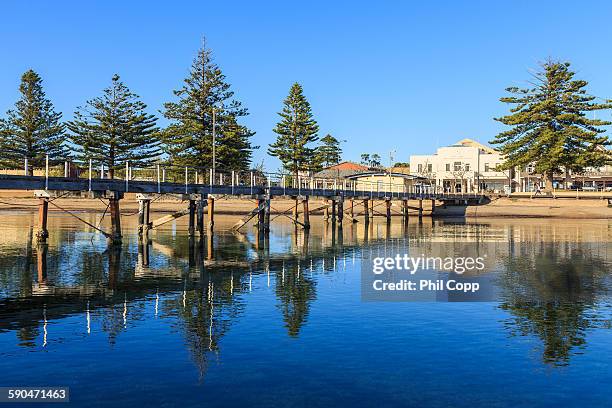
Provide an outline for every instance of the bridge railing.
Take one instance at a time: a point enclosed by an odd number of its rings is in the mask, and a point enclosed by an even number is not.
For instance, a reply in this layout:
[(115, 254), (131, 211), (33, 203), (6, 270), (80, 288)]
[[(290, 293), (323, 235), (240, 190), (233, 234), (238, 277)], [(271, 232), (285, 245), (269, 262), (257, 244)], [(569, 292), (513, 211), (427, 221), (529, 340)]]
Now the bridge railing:
[(91, 161), (84, 163), (67, 162), (63, 163), (51, 163), (47, 160), (44, 168), (30, 169), (26, 166), (24, 174), (31, 173), (35, 176), (43, 176), (47, 181), (51, 177), (61, 177), (71, 179), (88, 179), (91, 190), (92, 181), (111, 178), (125, 182), (125, 191), (129, 191), (130, 183), (142, 181), (156, 183), (161, 193), (161, 186), (167, 183), (171, 183), (184, 185), (187, 192), (192, 185), (246, 187), (257, 188), (266, 188), (277, 187), (294, 194), (312, 194), (315, 190), (330, 193), (368, 196), (374, 198), (399, 198), (408, 196), (421, 198), (446, 197), (460, 198), (478, 195), (477, 193), (453, 193), (435, 185), (416, 185), (390, 177), (374, 178), (365, 177), (357, 179), (327, 178), (315, 177), (307, 175), (294, 175), (253, 170), (235, 170), (219, 168), (184, 166), (162, 163), (145, 166), (135, 165), (129, 162), (125, 162), (111, 170), (100, 164), (95, 164)]

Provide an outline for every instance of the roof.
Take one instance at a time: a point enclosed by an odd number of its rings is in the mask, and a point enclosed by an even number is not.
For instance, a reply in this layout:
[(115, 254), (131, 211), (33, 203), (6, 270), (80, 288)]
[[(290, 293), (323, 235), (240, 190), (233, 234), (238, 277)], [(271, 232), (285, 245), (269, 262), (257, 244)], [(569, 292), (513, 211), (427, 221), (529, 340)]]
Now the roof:
[(364, 172), (369, 170), (368, 166), (364, 166), (353, 162), (345, 161), (333, 166), (328, 167), (314, 174), (314, 177), (325, 178), (345, 178), (353, 174)]
[(328, 169), (341, 170), (356, 170), (367, 171), (369, 168), (366, 166), (356, 163), (348, 161), (344, 161), (333, 166), (327, 167), (326, 170)]
[(358, 173), (345, 177), (348, 179), (354, 179), (363, 177), (378, 176), (387, 176), (403, 178), (408, 179), (425, 179), (425, 177), (402, 173), (396, 172), (389, 172), (382, 170), (376, 170), (374, 171), (370, 171)]
[(466, 138), (457, 142), (454, 146), (476, 147), (488, 153), (493, 154), (498, 152), (494, 149), (490, 147), (476, 141), (472, 139)]

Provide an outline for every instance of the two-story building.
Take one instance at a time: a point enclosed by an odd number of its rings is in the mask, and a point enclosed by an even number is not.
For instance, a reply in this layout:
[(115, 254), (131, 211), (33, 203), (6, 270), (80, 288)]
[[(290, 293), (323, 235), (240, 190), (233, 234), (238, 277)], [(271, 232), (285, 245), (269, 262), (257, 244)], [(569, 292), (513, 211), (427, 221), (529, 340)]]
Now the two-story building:
[(507, 192), (511, 190), (515, 190), (518, 184), (513, 171), (502, 171), (497, 168), (503, 161), (502, 157), (496, 150), (470, 139), (464, 139), (450, 146), (440, 147), (433, 155), (410, 155), (410, 164), (411, 174), (425, 178), (439, 190), (450, 192)]

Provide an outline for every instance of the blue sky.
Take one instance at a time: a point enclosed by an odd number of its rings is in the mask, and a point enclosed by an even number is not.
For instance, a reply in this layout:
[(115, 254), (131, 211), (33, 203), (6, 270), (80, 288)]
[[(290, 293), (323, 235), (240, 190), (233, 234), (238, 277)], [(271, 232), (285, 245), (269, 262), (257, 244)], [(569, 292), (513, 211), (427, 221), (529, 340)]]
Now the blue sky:
[(492, 118), (507, 111), (498, 100), (506, 86), (525, 85), (530, 70), (549, 57), (571, 61), (579, 77), (589, 81), (591, 94), (612, 98), (612, 57), (610, 53), (612, 5), (605, 2), (535, 1), (339, 2), (219, 1), (108, 1), (93, 2), (3, 1), (0, 29), (0, 112), (4, 113), (17, 100), (19, 76), (30, 67), (42, 74), (48, 95), (67, 119), (71, 117), (75, 107), (100, 94), (115, 72), (149, 105), (151, 112), (158, 112), (186, 75), (203, 35), (239, 98), (251, 112), (244, 123), (257, 132), (253, 143), (262, 147), (254, 155), (256, 161), (265, 160), (268, 171), (278, 169), (278, 162), (266, 155), (266, 146), (274, 140), (273, 128), (283, 100), (293, 82), (301, 82), (320, 125), (321, 136), (328, 133), (349, 141), (343, 144), (345, 159), (358, 160), (361, 152), (380, 153), (387, 164), (389, 151), (396, 150), (396, 161), (408, 161), (409, 155), (431, 152), (437, 147), (467, 137), (486, 142), (502, 128)]

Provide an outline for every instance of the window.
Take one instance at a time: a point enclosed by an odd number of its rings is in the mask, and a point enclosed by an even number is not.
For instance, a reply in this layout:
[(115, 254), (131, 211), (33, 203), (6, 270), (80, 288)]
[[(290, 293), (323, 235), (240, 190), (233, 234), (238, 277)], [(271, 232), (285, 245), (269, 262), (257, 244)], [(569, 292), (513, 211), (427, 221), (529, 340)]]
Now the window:
[(450, 163), (447, 163), (446, 166), (446, 171), (449, 172), (450, 172)]
[(465, 166), (465, 170), (466, 172), (470, 171), (470, 165), (466, 163)]
[(421, 173), (422, 171), (422, 166), (423, 168), (422, 164), (418, 164), (418, 172)]
[(461, 171), (461, 166), (462, 168), (461, 164), (462, 166), (461, 162), (454, 162), (454, 171), (457, 171), (455, 172)]
[(433, 167), (431, 163), (427, 165), (428, 171), (428, 172), (432, 172)]
[(490, 170), (490, 168), (489, 163), (485, 163), (484, 170), (485, 172), (489, 172)]

